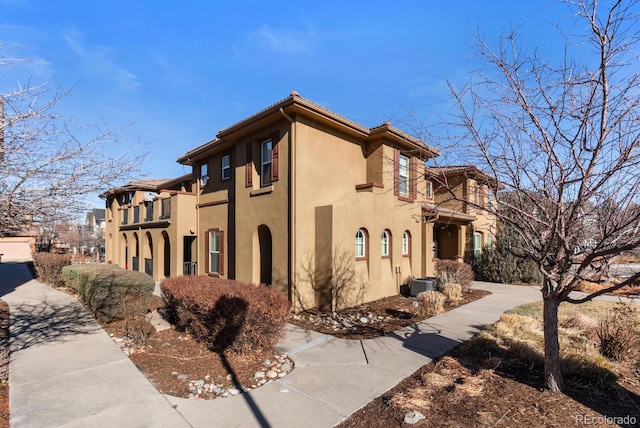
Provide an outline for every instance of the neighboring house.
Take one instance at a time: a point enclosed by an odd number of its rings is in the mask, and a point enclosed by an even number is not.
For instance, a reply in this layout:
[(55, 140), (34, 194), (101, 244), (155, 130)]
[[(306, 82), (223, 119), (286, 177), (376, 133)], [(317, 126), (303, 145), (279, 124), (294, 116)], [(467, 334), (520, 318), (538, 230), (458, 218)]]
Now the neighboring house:
[(476, 256), (485, 248), (492, 248), (495, 242), (496, 226), (496, 218), (486, 209), (494, 208), (496, 184), (495, 179), (472, 165), (463, 165), (459, 166), (446, 166), (426, 168), (427, 185), (434, 194), (435, 204), (425, 204), (425, 211), (431, 215), (431, 220), (434, 224), (434, 234), (433, 249), (434, 257), (445, 259), (463, 259), (467, 250)]
[[(425, 162), (440, 154), (437, 150), (391, 126), (388, 122), (373, 128), (363, 127), (292, 92), (289, 97), (219, 132), (213, 140), (188, 152), (178, 159), (179, 163), (192, 167), (192, 174), (173, 180), (137, 181), (101, 194), (106, 200), (106, 259), (129, 269), (145, 271), (156, 278), (194, 273), (231, 278), (247, 282), (269, 284), (286, 292), (296, 311), (308, 307), (343, 307), (396, 294), (409, 277), (425, 277), (433, 274), (433, 234), (445, 219), (434, 222), (433, 209), (436, 204), (436, 193), (428, 188), (425, 178)], [(464, 211), (450, 216), (461, 216), (467, 225), (475, 220), (475, 213)]]

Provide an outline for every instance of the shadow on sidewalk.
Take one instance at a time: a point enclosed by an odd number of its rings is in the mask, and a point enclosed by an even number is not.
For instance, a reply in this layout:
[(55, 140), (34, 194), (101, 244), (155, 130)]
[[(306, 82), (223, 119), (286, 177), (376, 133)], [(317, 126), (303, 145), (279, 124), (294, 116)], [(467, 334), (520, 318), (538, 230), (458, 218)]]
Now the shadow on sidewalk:
[(34, 279), (28, 268), (26, 263), (10, 262), (0, 263), (0, 298), (12, 292), (20, 286)]
[(77, 302), (51, 302), (46, 299), (36, 304), (24, 303), (11, 307), (11, 351), (13, 352), (34, 346), (51, 342), (59, 342), (72, 339), (74, 335), (91, 333), (100, 330), (99, 326), (86, 310)]

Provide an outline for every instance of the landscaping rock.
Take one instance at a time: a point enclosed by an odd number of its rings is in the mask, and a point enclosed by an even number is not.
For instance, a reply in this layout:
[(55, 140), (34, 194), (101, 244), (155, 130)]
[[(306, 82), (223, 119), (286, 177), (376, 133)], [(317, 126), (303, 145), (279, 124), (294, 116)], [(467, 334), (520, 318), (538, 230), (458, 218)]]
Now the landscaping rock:
[(409, 424), (411, 425), (415, 424), (421, 420), (426, 418), (421, 412), (414, 410), (411, 411), (405, 414), (404, 418), (404, 422)]
[(149, 313), (145, 316), (145, 320), (151, 324), (155, 329), (157, 331), (161, 331), (166, 330), (171, 328), (171, 325), (161, 317), (157, 310), (153, 310), (155, 311)]

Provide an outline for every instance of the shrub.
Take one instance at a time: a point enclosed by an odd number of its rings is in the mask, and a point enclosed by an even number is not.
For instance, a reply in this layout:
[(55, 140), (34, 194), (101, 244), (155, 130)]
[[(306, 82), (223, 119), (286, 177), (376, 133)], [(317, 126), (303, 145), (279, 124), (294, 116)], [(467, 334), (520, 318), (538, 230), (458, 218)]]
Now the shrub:
[(435, 291), (426, 291), (418, 294), (417, 299), (420, 304), (420, 309), (423, 314), (430, 315), (436, 315), (444, 311), (444, 305), (446, 298), (442, 293)]
[(447, 302), (453, 303), (457, 303), (461, 300), (462, 296), (462, 288), (460, 284), (452, 283), (444, 283), (439, 289), (446, 298)]
[(484, 249), (480, 255), (473, 258), (473, 270), (477, 279), (483, 281), (502, 283), (535, 283), (537, 284), (542, 282), (542, 275), (535, 263), (530, 260), (517, 257), (500, 245), (497, 245), (495, 249)]
[(146, 313), (155, 284), (153, 278), (144, 273), (122, 269), (114, 265), (107, 265), (90, 264), (86, 265), (74, 265), (65, 267), (62, 272), (66, 285), (75, 291), (83, 302), (99, 320), (107, 322), (121, 320), (134, 315)]
[(290, 309), (290, 304), (284, 295), (279, 291), (263, 285), (257, 285), (230, 280), (205, 276), (186, 276), (165, 279), (161, 286), (167, 305), (165, 313), (169, 321), (179, 329), (190, 333), (198, 340), (204, 343), (212, 350), (222, 352), (228, 349), (236, 353), (245, 354), (262, 350), (272, 352), (278, 341), (283, 335), (285, 323)]
[(129, 336), (134, 343), (139, 344), (146, 345), (148, 341), (150, 335), (155, 332), (155, 328), (145, 319), (140, 316), (126, 316), (124, 324), (126, 335)]
[(597, 334), (600, 344), (600, 353), (606, 357), (615, 360), (619, 360), (623, 358), (625, 354), (635, 346), (638, 341), (638, 322), (635, 308), (628, 304), (621, 303), (601, 318), (597, 330)]
[(474, 274), (471, 265), (453, 260), (436, 260), (435, 267), (435, 274), (440, 284), (451, 283), (455, 283), (460, 285), (464, 290), (468, 290), (474, 278)]
[(58, 254), (43, 252), (35, 254), (34, 261), (34, 267), (39, 280), (53, 287), (60, 287), (64, 285), (64, 281), (62, 275), (62, 271), (63, 267), (70, 265), (72, 260), (71, 255), (67, 254)]

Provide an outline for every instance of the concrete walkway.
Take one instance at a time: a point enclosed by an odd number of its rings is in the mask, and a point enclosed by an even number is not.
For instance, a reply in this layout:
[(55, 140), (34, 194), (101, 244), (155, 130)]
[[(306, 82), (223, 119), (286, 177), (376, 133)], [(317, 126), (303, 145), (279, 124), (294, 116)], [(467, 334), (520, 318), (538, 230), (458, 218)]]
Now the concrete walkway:
[(24, 264), (0, 264), (0, 296), (10, 305), (12, 358), (10, 366), (10, 401), (11, 423), (13, 427), (176, 427), (332, 427), (424, 365), (453, 348), (499, 318), (503, 312), (517, 305), (540, 299), (540, 293), (536, 287), (520, 287), (476, 282), (475, 288), (491, 291), (491, 295), (381, 338), (359, 341), (344, 340), (290, 326), (286, 337), (277, 348), (291, 357), (295, 364), (293, 373), (240, 396), (211, 400), (191, 400), (162, 395), (152, 386), (82, 307), (71, 297), (32, 280)]

